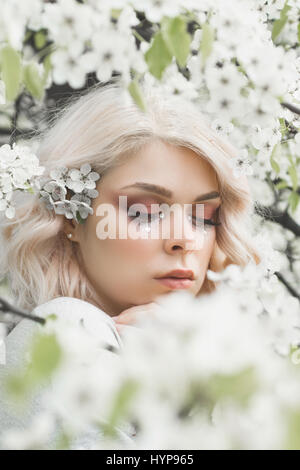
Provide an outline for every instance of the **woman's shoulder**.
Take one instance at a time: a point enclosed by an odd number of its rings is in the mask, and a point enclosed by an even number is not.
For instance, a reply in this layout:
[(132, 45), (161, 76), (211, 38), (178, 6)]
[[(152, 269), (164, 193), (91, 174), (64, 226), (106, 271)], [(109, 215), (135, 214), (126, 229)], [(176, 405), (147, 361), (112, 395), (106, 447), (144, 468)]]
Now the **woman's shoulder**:
[(32, 310), (32, 314), (38, 316), (45, 318), (49, 315), (53, 314), (59, 315), (64, 318), (76, 321), (78, 319), (84, 322), (86, 320), (94, 320), (100, 323), (102, 322), (114, 325), (112, 318), (108, 314), (98, 307), (87, 301), (73, 297), (59, 296), (61, 297), (56, 297), (44, 303), (37, 306)]
[(97, 316), (97, 319), (103, 319), (103, 321), (107, 321), (113, 323), (111, 317), (101, 309), (97, 307), (89, 302), (75, 297), (60, 296), (52, 299), (35, 307), (32, 311), (33, 314), (42, 316), (44, 317), (53, 312), (57, 313), (62, 312), (60, 313), (66, 317), (76, 317), (87, 314), (91, 316)]
[[(49, 316), (54, 314), (60, 319), (65, 320), (73, 325), (83, 326), (91, 335), (95, 336), (106, 344), (118, 349), (123, 347), (123, 343), (119, 334), (111, 317), (101, 309), (90, 303), (81, 299), (61, 296), (63, 297), (57, 297), (37, 306), (32, 310), (31, 314), (45, 319)], [(11, 365), (19, 361), (24, 353), (24, 349), (29, 343), (34, 333), (40, 329), (42, 325), (31, 319), (24, 318), (20, 321), (16, 325), (5, 338), (6, 350), (6, 365)]]
[[(52, 385), (42, 386), (38, 387), (36, 393), (32, 398), (24, 415), (20, 415), (17, 409), (12, 405), (8, 403), (2, 386), (3, 380), (10, 372), (17, 370), (21, 370), (25, 365), (28, 347), (34, 334), (42, 329), (43, 325), (31, 319), (23, 318), (5, 338), (6, 350), (6, 360), (4, 365), (0, 366), (0, 450), (1, 448), (1, 438), (5, 433), (7, 429), (13, 428), (17, 429), (20, 428), (25, 429), (30, 423), (34, 416), (44, 409), (45, 405), (43, 397), (48, 387), (52, 387)], [(67, 297), (58, 297), (39, 305), (32, 310), (31, 314), (45, 318), (49, 315), (54, 314), (58, 317), (62, 318), (73, 325), (78, 325), (78, 328), (83, 326), (94, 336), (106, 345), (113, 346), (117, 349), (123, 346), (122, 341), (111, 317), (99, 308), (90, 303), (77, 298)], [(87, 436), (87, 440), (82, 445), (86, 446), (90, 443), (95, 443), (93, 436)], [(65, 323), (63, 320), (59, 327), (64, 327)], [(50, 446), (54, 445), (54, 441), (52, 441)]]
[(38, 306), (32, 311), (32, 314), (45, 318), (49, 315), (54, 314), (73, 323), (78, 323), (85, 327), (91, 334), (103, 339), (116, 347), (122, 347), (122, 341), (118, 332), (112, 319), (108, 314), (98, 307), (84, 300), (72, 297), (59, 296)]

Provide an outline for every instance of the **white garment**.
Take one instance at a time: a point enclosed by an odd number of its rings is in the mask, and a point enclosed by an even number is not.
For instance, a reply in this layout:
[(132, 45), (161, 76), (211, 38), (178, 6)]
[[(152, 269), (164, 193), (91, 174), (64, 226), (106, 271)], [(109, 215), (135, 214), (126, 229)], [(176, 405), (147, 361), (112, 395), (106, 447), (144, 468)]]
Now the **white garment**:
[[(6, 374), (12, 372), (15, 367), (23, 367), (27, 344), (30, 344), (30, 339), (40, 326), (38, 323), (29, 319), (22, 319), (5, 338), (6, 352), (6, 365), (0, 365), (0, 449), (4, 449), (1, 445), (1, 436), (5, 434), (5, 431), (11, 428), (26, 429), (31, 422), (33, 417), (40, 412), (43, 408), (41, 404), (41, 395), (46, 388), (41, 387), (30, 402), (24, 413), (20, 414), (20, 410), (16, 411), (7, 402), (1, 385)], [(123, 343), (113, 321), (110, 316), (100, 309), (86, 301), (71, 297), (58, 297), (36, 307), (32, 312), (32, 314), (43, 317), (53, 313), (59, 316), (63, 316), (67, 319), (78, 323), (83, 321), (85, 328), (100, 339), (104, 340), (107, 345), (112, 346), (118, 350), (123, 347)], [(94, 444), (99, 441), (100, 431), (95, 429), (79, 437), (71, 447), (73, 449), (87, 449)], [(118, 428), (125, 442), (133, 442), (130, 436), (130, 432), (124, 432)], [(48, 449), (55, 448), (55, 440), (58, 433), (58, 429), (49, 443)]]

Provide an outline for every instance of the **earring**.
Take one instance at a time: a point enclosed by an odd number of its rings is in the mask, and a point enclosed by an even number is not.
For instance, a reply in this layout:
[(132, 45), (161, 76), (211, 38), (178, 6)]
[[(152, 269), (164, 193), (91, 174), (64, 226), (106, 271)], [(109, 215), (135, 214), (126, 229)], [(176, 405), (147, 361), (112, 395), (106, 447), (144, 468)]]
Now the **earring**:
[(73, 235), (71, 234), (73, 233), (68, 233), (67, 236), (70, 240), (71, 239)]

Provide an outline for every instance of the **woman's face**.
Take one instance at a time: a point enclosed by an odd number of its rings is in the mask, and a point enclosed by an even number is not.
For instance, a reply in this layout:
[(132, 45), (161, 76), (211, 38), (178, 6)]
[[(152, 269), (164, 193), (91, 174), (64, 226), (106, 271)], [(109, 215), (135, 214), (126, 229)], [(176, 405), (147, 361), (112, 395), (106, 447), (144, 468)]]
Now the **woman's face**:
[[(179, 147), (160, 141), (153, 141), (138, 152), (107, 172), (98, 182), (97, 187), (100, 195), (92, 201), (93, 215), (89, 215), (83, 225), (66, 219), (64, 231), (73, 233), (72, 241), (78, 243), (87, 276), (99, 295), (102, 309), (111, 316), (117, 315), (126, 308), (154, 301), (157, 296), (171, 292), (174, 288), (164, 284), (156, 278), (176, 269), (188, 269), (193, 271), (195, 278), (185, 290), (194, 295), (198, 294), (205, 279), (207, 269), (214, 247), (216, 235), (216, 227), (212, 225), (205, 225), (205, 234), (202, 226), (196, 227), (196, 199), (208, 193), (219, 192), (218, 184), (215, 172), (209, 164), (190, 149)], [(170, 208), (175, 202), (177, 209), (165, 214), (164, 219), (158, 219), (159, 235), (155, 237), (143, 229), (146, 225), (138, 225), (138, 213), (134, 218), (129, 210), (131, 205), (141, 203), (146, 207), (135, 208), (141, 212), (159, 215), (161, 209), (150, 204), (167, 204)], [(216, 212), (221, 202), (220, 198), (212, 194), (210, 198), (206, 196), (197, 204), (203, 204), (204, 218), (216, 221)], [(102, 204), (106, 204), (116, 216), (115, 225), (108, 221), (108, 212), (100, 209)], [(164, 195), (152, 188), (136, 184), (143, 183), (164, 188)], [(162, 224), (169, 224), (169, 236), (162, 236)], [(127, 196), (127, 204), (121, 207), (118, 196)], [(123, 232), (123, 239), (119, 236), (121, 228)], [(104, 232), (110, 234), (107, 238), (103, 236)], [(194, 216), (191, 220), (188, 215)]]

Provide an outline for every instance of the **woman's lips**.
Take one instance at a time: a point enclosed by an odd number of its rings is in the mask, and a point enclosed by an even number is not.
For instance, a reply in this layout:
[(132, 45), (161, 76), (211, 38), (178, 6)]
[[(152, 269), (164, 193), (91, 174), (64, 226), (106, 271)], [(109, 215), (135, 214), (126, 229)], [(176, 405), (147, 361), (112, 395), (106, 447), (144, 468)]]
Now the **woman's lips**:
[(194, 281), (188, 278), (178, 278), (167, 277), (163, 278), (156, 278), (158, 279), (155, 279), (164, 285), (171, 288), (172, 289), (187, 289), (191, 287)]

